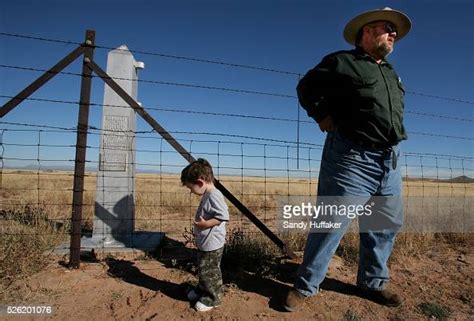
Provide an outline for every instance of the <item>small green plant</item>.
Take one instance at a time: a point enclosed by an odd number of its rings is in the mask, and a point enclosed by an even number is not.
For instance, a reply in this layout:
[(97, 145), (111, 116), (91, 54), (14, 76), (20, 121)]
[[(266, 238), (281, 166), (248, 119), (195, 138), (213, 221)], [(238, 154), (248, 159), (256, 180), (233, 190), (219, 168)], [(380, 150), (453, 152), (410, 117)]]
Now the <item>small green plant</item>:
[(451, 311), (447, 308), (442, 306), (435, 303), (431, 303), (425, 302), (418, 305), (418, 306), (423, 314), (429, 317), (434, 317), (439, 320), (446, 320), (451, 315)]
[(122, 298), (123, 296), (124, 295), (120, 292), (114, 292), (116, 291), (112, 292), (112, 299), (114, 300), (118, 300)]
[(356, 312), (355, 312), (350, 309), (349, 310), (348, 309), (344, 315), (343, 320), (346, 321), (359, 321), (361, 320), (359, 316), (358, 316)]

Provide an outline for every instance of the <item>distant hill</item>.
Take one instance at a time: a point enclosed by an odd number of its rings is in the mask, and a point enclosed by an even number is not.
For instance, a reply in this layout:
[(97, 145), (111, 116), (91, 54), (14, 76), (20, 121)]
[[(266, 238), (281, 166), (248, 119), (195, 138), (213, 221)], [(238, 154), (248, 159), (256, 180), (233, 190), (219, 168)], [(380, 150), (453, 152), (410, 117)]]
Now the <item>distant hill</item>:
[(444, 179), (422, 178), (424, 179), (418, 177), (416, 178), (407, 177), (409, 178), (403, 178), (404, 181), (412, 181), (419, 182), (423, 181), (430, 182), (436, 182), (455, 183), (462, 183), (466, 184), (470, 183), (474, 183), (474, 178), (473, 178), (463, 175), (464, 176), (459, 176), (454, 178)]
[(442, 181), (445, 181), (455, 183), (474, 183), (474, 178), (470, 178), (470, 177), (464, 175), (455, 178), (444, 180)]

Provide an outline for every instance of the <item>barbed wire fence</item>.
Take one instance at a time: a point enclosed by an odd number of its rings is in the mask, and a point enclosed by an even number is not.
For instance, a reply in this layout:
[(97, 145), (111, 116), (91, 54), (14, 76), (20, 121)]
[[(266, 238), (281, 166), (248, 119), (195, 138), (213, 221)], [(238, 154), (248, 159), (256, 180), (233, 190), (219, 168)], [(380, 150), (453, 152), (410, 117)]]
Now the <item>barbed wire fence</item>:
[[(255, 114), (215, 112), (198, 109), (152, 107), (146, 107), (147, 111), (163, 113), (178, 114), (182, 117), (211, 117), (217, 122), (223, 119), (261, 122), (261, 129), (270, 123), (297, 124), (297, 139), (290, 137), (286, 139), (207, 131), (170, 131), (193, 156), (206, 158), (211, 162), (218, 177), (262, 222), (275, 229), (280, 202), (293, 196), (315, 197), (322, 148), (322, 144), (300, 141), (299, 131), (301, 125), (309, 124), (314, 127), (314, 122), (291, 117), (273, 117)], [(53, 126), (40, 123), (1, 121), (0, 123), (0, 178), (2, 198), (0, 209), (2, 216), (2, 233), (10, 233), (7, 224), (36, 224), (37, 228), (23, 233), (63, 233), (65, 238), (70, 233), (72, 200), (75, 139), (78, 127)], [(165, 232), (169, 237), (179, 239), (192, 227), (194, 215), (199, 200), (180, 185), (178, 173), (186, 164), (162, 137), (158, 137), (153, 130), (138, 130), (132, 133), (138, 146), (135, 150), (137, 174), (133, 178), (135, 182), (136, 230), (152, 230)], [(473, 171), (474, 157), (469, 156), (412, 152), (404, 152), (401, 162), (404, 178), (404, 194), (412, 198), (404, 204), (407, 221), (429, 221), (455, 215), (462, 224), (452, 227), (453, 232), (465, 232), (472, 228), (472, 198), (474, 194)], [(82, 229), (83, 236), (91, 232), (94, 216), (100, 132), (108, 130), (95, 126), (88, 126), (87, 132), (92, 138), (87, 150)], [(139, 83), (222, 92), (226, 93), (265, 96), (297, 102), (296, 96), (279, 93), (155, 80), (138, 80)], [(132, 53), (205, 64), (215, 64), (231, 68), (240, 68), (292, 77), (296, 81), (300, 74), (289, 71), (135, 50)], [(472, 123), (473, 119), (461, 116), (437, 114), (408, 109), (406, 113), (411, 116), (465, 123)], [(258, 230), (232, 206), (230, 228), (257, 234)], [(79, 101), (35, 97), (24, 99), (30, 103), (44, 103), (79, 107)], [(409, 135), (448, 139), (461, 142), (472, 141), (472, 137), (413, 131)], [(0, 36), (54, 43), (81, 45), (75, 42), (3, 33)], [(406, 91), (410, 94), (467, 105), (474, 105), (469, 101), (416, 92)], [(0, 64), (0, 68), (24, 72), (45, 72), (48, 70), (24, 66)], [(53, 227), (44, 231), (38, 228), (39, 221), (46, 222)], [(81, 77), (81, 73), (58, 72), (63, 75)], [(91, 102), (90, 106), (101, 110), (104, 104)], [(7, 100), (15, 97), (1, 93), (0, 98)], [(114, 108), (131, 108), (124, 105), (105, 105)], [(97, 49), (115, 49), (108, 46), (96, 46)], [(58, 135), (62, 142), (58, 143)]]

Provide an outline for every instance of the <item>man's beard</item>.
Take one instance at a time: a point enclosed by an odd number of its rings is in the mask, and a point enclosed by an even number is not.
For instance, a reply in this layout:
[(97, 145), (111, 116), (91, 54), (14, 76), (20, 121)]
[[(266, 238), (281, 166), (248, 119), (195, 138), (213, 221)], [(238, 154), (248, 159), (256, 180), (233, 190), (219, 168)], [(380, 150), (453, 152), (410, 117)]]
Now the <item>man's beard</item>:
[(374, 51), (379, 55), (379, 56), (384, 58), (387, 56), (393, 51), (393, 47), (389, 46), (387, 43), (383, 42), (380, 43), (375, 45)]

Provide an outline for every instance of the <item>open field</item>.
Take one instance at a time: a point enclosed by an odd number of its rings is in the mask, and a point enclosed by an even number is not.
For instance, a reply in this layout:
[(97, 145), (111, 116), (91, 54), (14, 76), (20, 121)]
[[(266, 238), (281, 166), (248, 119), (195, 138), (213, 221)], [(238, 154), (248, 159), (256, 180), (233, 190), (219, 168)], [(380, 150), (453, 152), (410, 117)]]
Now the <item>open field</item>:
[[(321, 293), (309, 301), (301, 312), (288, 314), (282, 312), (280, 302), (291, 285), (298, 262), (283, 260), (279, 251), (265, 240), (252, 224), (232, 207), (228, 249), (223, 264), (226, 287), (224, 304), (211, 313), (203, 315), (194, 312), (184, 298), (183, 289), (186, 282), (196, 282), (195, 270), (192, 263), (193, 249), (184, 246), (199, 198), (190, 194), (180, 183), (177, 175), (138, 174), (136, 181), (136, 230), (164, 231), (170, 237), (159, 255), (132, 261), (116, 260), (109, 257), (106, 261), (83, 263), (80, 269), (71, 271), (58, 264), (58, 258), (43, 253), (67, 238), (70, 226), (73, 174), (68, 172), (34, 172), (3, 170), (1, 190), (0, 295), (0, 304), (52, 304), (55, 309), (55, 319), (88, 318), (92, 312), (100, 319), (123, 320), (136, 319), (159, 320), (192, 319), (209, 320), (246, 319), (357, 320), (423, 320), (433, 316), (467, 321), (474, 313), (473, 286), (474, 264), (473, 258), (474, 238), (473, 233), (417, 233), (413, 230), (399, 235), (391, 260), (392, 282), (391, 288), (402, 293), (406, 300), (405, 306), (395, 309), (385, 308), (357, 296), (353, 286), (357, 270), (358, 236), (353, 233), (347, 234), (340, 246)], [(405, 196), (412, 201), (405, 206), (407, 219), (420, 217), (424, 220), (449, 217), (449, 221), (471, 222), (474, 184), (411, 180), (403, 182)], [(311, 200), (315, 197), (317, 180), (281, 177), (275, 178), (222, 176), (219, 180), (262, 220), (275, 230), (278, 200), (290, 196), (308, 196)], [(92, 227), (95, 196), (95, 174), (88, 173), (85, 182), (83, 229), (88, 232)], [(306, 235), (281, 235), (295, 251), (301, 251)], [(180, 260), (174, 260), (176, 248), (182, 248)]]
[[(178, 175), (162, 174), (138, 174), (136, 178), (135, 194), (136, 230), (162, 231), (173, 234), (180, 234), (185, 227), (190, 228), (196, 207), (199, 201), (198, 197), (190, 194), (186, 188), (181, 185)], [(36, 172), (3, 170), (1, 192), (2, 202), (0, 210), (15, 210), (26, 206), (39, 209), (50, 219), (65, 223), (71, 218), (73, 172)], [(422, 217), (428, 222), (433, 219), (468, 220), (474, 194), (474, 183), (456, 183), (429, 181), (404, 181), (404, 195), (408, 201), (405, 207), (405, 217), (409, 220), (416, 217)], [(307, 196), (308, 202), (315, 199), (317, 180), (289, 178), (221, 176), (220, 181), (231, 191), (261, 220), (271, 225), (275, 222), (279, 209), (279, 202), (294, 196)], [(94, 212), (96, 189), (96, 173), (87, 173), (85, 178), (83, 218), (85, 226), (91, 228)], [(249, 222), (234, 207), (230, 205), (232, 228), (252, 229)]]

